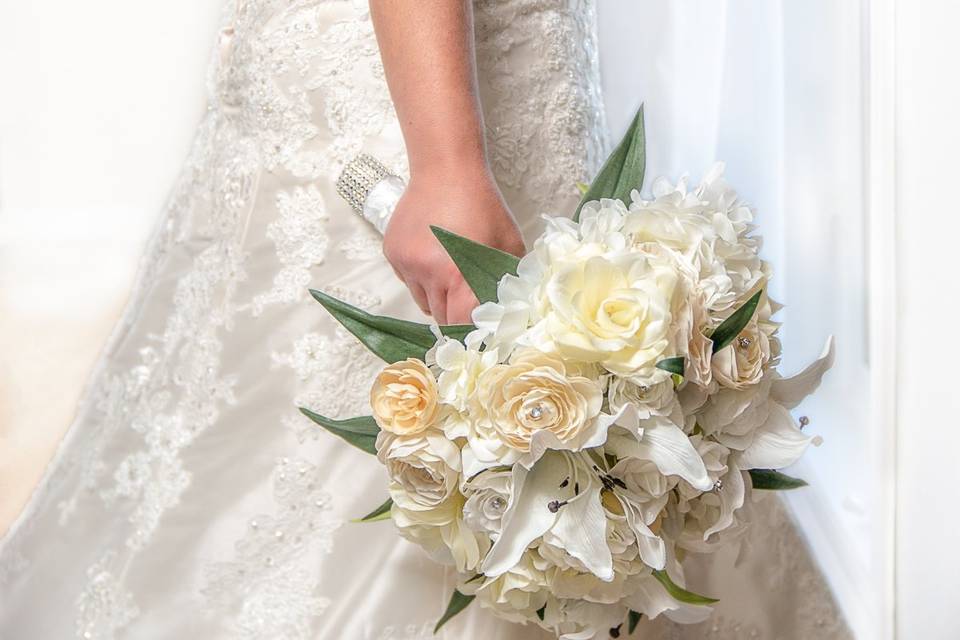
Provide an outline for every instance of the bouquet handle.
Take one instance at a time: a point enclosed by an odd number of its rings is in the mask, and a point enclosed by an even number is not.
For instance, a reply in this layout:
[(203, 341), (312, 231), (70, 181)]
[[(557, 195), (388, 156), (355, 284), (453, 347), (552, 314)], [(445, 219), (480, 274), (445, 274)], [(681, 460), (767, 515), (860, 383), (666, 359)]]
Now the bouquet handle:
[(336, 183), (337, 193), (350, 205), (352, 210), (366, 220), (383, 236), (392, 214), (406, 186), (405, 180), (392, 173), (380, 162), (369, 154), (361, 153), (345, 165)]

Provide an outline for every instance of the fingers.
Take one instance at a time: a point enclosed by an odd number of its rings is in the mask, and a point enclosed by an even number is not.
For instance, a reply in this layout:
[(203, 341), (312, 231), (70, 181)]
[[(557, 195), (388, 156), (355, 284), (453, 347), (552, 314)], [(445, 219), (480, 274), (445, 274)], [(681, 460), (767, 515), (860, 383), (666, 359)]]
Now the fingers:
[(426, 315), (431, 315), (431, 310), (429, 300), (425, 290), (419, 283), (410, 280), (407, 285), (416, 303), (422, 312)]
[(447, 324), (447, 301), (448, 289), (437, 284), (427, 287), (427, 296), (429, 303), (430, 313), (438, 324)]
[(472, 311), (479, 303), (476, 297), (465, 281), (461, 278), (458, 284), (449, 289), (446, 308), (447, 312), (447, 319), (449, 324), (467, 324), (471, 322), (471, 315)]

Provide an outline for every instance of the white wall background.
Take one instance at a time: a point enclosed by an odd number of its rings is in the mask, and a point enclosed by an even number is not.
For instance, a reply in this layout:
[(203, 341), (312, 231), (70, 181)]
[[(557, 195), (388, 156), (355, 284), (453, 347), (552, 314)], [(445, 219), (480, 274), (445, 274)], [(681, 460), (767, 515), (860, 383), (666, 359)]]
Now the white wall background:
[[(689, 171), (696, 179), (713, 159), (726, 159), (730, 178), (759, 209), (770, 256), (779, 268), (774, 292), (790, 306), (786, 314), (787, 370), (814, 356), (827, 332), (838, 333), (841, 362), (808, 412), (825, 442), (796, 472), (814, 484), (791, 501), (859, 638), (889, 638), (895, 607), (897, 638), (960, 638), (954, 604), (960, 601), (957, 510), (953, 507), (958, 434), (956, 393), (949, 387), (954, 313), (941, 305), (953, 286), (957, 207), (950, 189), (958, 163), (960, 96), (952, 78), (959, 55), (956, 8), (935, 0), (767, 0), (763, 3), (729, 0), (605, 0), (600, 5), (602, 63), (611, 125), (618, 134), (640, 99), (647, 101), (649, 176)], [(202, 108), (205, 67), (216, 29), (220, 0), (133, 3), (105, 0), (83, 3), (0, 0), (0, 529), (36, 479), (23, 475), (31, 456), (43, 461), (68, 419), (84, 376), (127, 291), (139, 251), (179, 166)], [(897, 498), (896, 540), (892, 526), (894, 492)], [(898, 581), (891, 580), (894, 548)]]
[(895, 164), (894, 200), (898, 297), (896, 386), (898, 507), (897, 512), (897, 627), (900, 638), (960, 638), (960, 552), (960, 513), (956, 507), (960, 444), (960, 403), (951, 370), (960, 353), (952, 325), (960, 310), (955, 280), (960, 209), (953, 194), (960, 168), (960, 86), (953, 80), (960, 57), (960, 41), (955, 33), (960, 11), (946, 0), (922, 0), (915, 2), (882, 3), (892, 25), (888, 44), (895, 61), (893, 91), (894, 96), (895, 142), (888, 159)]

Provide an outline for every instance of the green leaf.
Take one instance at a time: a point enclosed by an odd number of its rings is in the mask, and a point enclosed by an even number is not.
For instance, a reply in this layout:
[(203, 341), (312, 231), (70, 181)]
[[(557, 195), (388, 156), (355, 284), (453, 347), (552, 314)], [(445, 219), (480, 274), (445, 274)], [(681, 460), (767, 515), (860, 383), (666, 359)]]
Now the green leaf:
[(582, 196), (586, 194), (589, 189), (589, 185), (585, 183), (581, 182), (576, 182), (576, 186)]
[(453, 593), (449, 603), (445, 612), (436, 625), (434, 629), (434, 635), (448, 621), (463, 610), (474, 600), (475, 596), (471, 595), (464, 595), (456, 589)]
[(713, 341), (713, 353), (716, 353), (730, 344), (749, 322), (755, 312), (763, 293), (762, 289), (754, 294), (749, 300), (740, 307), (719, 326), (713, 332), (710, 337)]
[(316, 413), (306, 408), (300, 407), (301, 413), (323, 428), (340, 437), (350, 444), (362, 450), (372, 454), (376, 454), (375, 441), (380, 430), (373, 417), (366, 416), (342, 420), (335, 420)]
[(642, 617), (642, 614), (632, 610), (628, 611), (628, 635), (632, 635), (634, 632)]
[(807, 482), (801, 479), (792, 477), (775, 470), (761, 469), (751, 469), (749, 473), (751, 477), (753, 488), (760, 490), (790, 490), (807, 486)]
[(361, 523), (362, 522), (375, 522), (390, 519), (393, 502), (392, 498), (388, 498), (385, 502), (372, 512), (361, 518), (353, 520), (353, 522)]
[(682, 376), (684, 372), (685, 362), (684, 357), (670, 357), (672, 358), (667, 358), (656, 363), (655, 367), (676, 375)]
[(506, 274), (516, 275), (519, 258), (513, 255), (476, 242), (435, 226), (431, 226), (432, 231), (456, 265), (480, 303), (497, 300), (497, 286), (501, 278)]
[(706, 605), (713, 604), (719, 601), (719, 600), (700, 595), (686, 590), (675, 584), (665, 570), (653, 570), (653, 575), (665, 588), (669, 595), (679, 602), (696, 605)]
[[(311, 289), (310, 293), (326, 310), (371, 351), (388, 363), (398, 362), (407, 358), (424, 359), (426, 352), (436, 343), (436, 338), (428, 325), (382, 316), (373, 315), (320, 291)], [(442, 334), (461, 341), (471, 331), (476, 328), (471, 325), (445, 325), (439, 327)]]
[(643, 107), (642, 104), (620, 143), (606, 161), (586, 192), (583, 196), (574, 216), (574, 221), (578, 221), (581, 209), (586, 202), (606, 198), (614, 198), (629, 203), (630, 192), (634, 189), (640, 189), (643, 183), (645, 170), (645, 136)]

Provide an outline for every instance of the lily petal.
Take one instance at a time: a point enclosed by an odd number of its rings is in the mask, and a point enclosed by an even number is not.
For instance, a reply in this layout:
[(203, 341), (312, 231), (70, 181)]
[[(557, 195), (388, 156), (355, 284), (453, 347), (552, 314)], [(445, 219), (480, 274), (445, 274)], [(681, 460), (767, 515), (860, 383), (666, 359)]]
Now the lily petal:
[(642, 510), (621, 491), (617, 494), (624, 509), (628, 524), (636, 537), (639, 551), (641, 558), (646, 565), (654, 569), (663, 569), (666, 564), (666, 549), (664, 541), (651, 530), (644, 521)]
[(703, 538), (705, 542), (713, 533), (724, 530), (732, 524), (734, 512), (743, 506), (745, 497), (745, 485), (741, 471), (735, 462), (730, 461), (728, 473), (723, 478), (724, 482), (719, 492), (721, 507), (721, 513), (716, 523), (704, 532)]
[(835, 358), (835, 342), (833, 336), (830, 336), (820, 357), (801, 372), (791, 377), (778, 379), (773, 382), (770, 391), (770, 397), (788, 409), (794, 408), (820, 385), (823, 376), (833, 365)]
[(547, 504), (556, 499), (557, 489), (566, 477), (571, 476), (571, 465), (563, 454), (548, 452), (530, 471), (520, 464), (513, 465), (513, 487), (510, 505), (502, 518), (502, 531), (482, 564), (481, 571), (489, 577), (496, 577), (506, 572), (518, 562), (530, 543), (550, 529), (556, 522), (559, 514), (550, 511)]
[(606, 517), (601, 501), (599, 483), (593, 482), (584, 490), (581, 486), (581, 493), (561, 508), (556, 522), (550, 530), (568, 554), (581, 561), (592, 573), (605, 582), (612, 581), (614, 576), (611, 553), (606, 540)]
[(757, 468), (768, 469), (780, 469), (796, 462), (802, 455), (811, 441), (796, 425), (788, 410), (775, 402), (769, 402), (770, 410), (768, 419), (756, 432), (752, 443), (744, 450), (739, 459), (740, 468), (746, 470)]
[(646, 460), (651, 460), (664, 475), (678, 475), (702, 492), (708, 490), (713, 486), (702, 459), (682, 430), (666, 418), (658, 416), (644, 421), (642, 435), (635, 447), (631, 445), (629, 455)]

